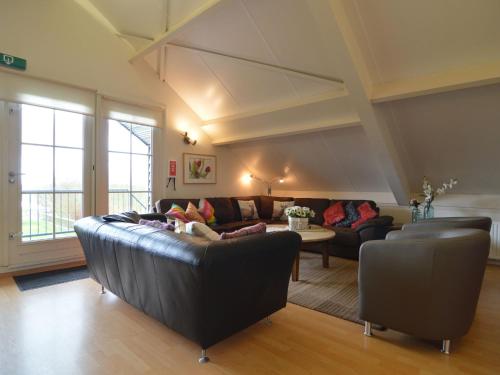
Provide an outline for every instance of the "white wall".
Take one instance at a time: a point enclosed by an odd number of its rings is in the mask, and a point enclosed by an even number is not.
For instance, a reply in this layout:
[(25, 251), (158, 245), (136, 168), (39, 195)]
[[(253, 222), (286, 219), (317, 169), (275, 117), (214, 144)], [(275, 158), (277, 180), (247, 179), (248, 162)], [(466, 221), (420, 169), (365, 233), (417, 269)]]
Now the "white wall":
[[(156, 182), (161, 188), (157, 198), (165, 196), (213, 196), (236, 195), (262, 191), (262, 187), (250, 186), (243, 189), (239, 180), (243, 167), (229, 155), (225, 148), (214, 149), (199, 127), (200, 120), (166, 83), (161, 83), (149, 66), (145, 62), (132, 65), (127, 61), (132, 50), (83, 9), (75, 1), (61, 0), (20, 0), (18, 1), (2, 1), (0, 15), (0, 51), (27, 59), (28, 63), (27, 75), (77, 86), (93, 89), (102, 94), (139, 103), (159, 105), (167, 108), (167, 126), (162, 131), (162, 160), (165, 164), (159, 167), (162, 172)], [(165, 190), (166, 159), (176, 159), (181, 162), (183, 152), (197, 152), (218, 155), (218, 181), (216, 185), (182, 185), (182, 178), (178, 179), (177, 193)], [(199, 143), (195, 147), (184, 145), (177, 130), (179, 118), (182, 118), (187, 130), (198, 133)], [(6, 264), (7, 243), (2, 241), (0, 251), (0, 267), (2, 260)], [(6, 123), (5, 119), (0, 119), (0, 126), (5, 129)], [(0, 199), (0, 208), (3, 213), (2, 201)]]
[[(163, 129), (164, 139), (163, 147), (165, 159), (178, 159), (180, 169), (183, 152), (218, 154), (218, 181), (217, 185), (189, 186), (182, 184), (182, 178), (178, 179), (177, 192), (167, 194), (196, 196), (209, 195), (234, 195), (243, 193), (238, 178), (243, 168), (228, 154), (226, 149), (212, 147), (200, 127), (200, 120), (166, 83), (161, 83), (149, 66), (144, 61), (133, 65), (127, 62), (132, 52), (129, 47), (93, 18), (74, 1), (58, 0), (22, 0), (3, 2), (0, 14), (0, 23), (6, 32), (0, 33), (0, 44), (2, 52), (22, 57), (28, 60), (27, 74), (94, 89), (102, 94), (136, 102), (162, 105), (167, 108), (167, 128)], [(195, 147), (185, 145), (178, 133), (179, 126), (198, 135), (199, 141)], [(165, 186), (166, 164), (161, 182)]]

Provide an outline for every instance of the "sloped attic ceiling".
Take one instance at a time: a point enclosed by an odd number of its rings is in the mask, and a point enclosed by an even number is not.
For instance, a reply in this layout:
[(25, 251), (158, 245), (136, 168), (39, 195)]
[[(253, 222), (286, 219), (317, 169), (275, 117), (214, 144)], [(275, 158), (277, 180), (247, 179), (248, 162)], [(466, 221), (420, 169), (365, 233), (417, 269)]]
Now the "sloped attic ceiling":
[[(185, 9), (177, 27), (159, 37), (147, 57), (160, 78), (165, 80), (202, 119), (203, 128), (216, 144), (229, 144), (234, 153), (248, 161), (259, 157), (260, 163), (249, 163), (249, 168), (261, 168), (264, 174), (275, 175), (289, 164), (289, 172), (297, 177), (289, 189), (312, 189), (370, 191), (394, 190), (394, 180), (400, 180), (400, 188), (419, 192), (421, 177), (425, 174), (437, 182), (456, 175), (462, 181), (456, 190), (468, 193), (492, 193), (498, 190), (499, 181), (493, 174), (497, 153), (492, 140), (498, 136), (497, 126), (500, 116), (495, 109), (499, 93), (498, 86), (485, 86), (500, 82), (500, 22), (500, 2), (493, 0), (424, 0), (418, 1), (384, 0), (212, 0), (189, 1), (169, 0), (169, 9)], [(376, 177), (361, 168), (362, 158), (345, 158), (345, 151), (358, 150)], [(318, 154), (316, 159), (304, 157), (302, 149)], [(361, 177), (357, 180), (351, 171), (358, 171)], [(404, 195), (399, 194), (398, 202), (405, 203)], [(193, 11), (201, 6), (206, 6), (202, 12)], [(284, 158), (287, 152), (293, 163)]]

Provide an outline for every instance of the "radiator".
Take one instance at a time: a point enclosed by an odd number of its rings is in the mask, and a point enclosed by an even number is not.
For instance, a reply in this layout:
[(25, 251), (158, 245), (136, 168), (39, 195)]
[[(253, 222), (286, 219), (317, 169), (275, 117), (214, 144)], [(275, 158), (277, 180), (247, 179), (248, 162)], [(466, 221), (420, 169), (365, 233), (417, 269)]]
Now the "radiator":
[(491, 234), (491, 242), (490, 255), (489, 257), (493, 259), (499, 259), (500, 261), (500, 222), (493, 222), (490, 234)]

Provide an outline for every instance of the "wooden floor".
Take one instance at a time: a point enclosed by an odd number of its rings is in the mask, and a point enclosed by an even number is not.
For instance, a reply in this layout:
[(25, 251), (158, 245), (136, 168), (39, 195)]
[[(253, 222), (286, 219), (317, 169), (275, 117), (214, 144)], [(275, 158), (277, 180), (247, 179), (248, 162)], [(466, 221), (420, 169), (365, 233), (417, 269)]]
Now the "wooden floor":
[(392, 331), (378, 332), (371, 338), (363, 336), (361, 326), (291, 304), (285, 309), (272, 316), (273, 324), (259, 323), (208, 349), (211, 363), (198, 365), (199, 347), (123, 302), (110, 293), (101, 296), (99, 286), (89, 279), (20, 293), (10, 277), (0, 278), (0, 375), (87, 374), (357, 374), (500, 374), (500, 267), (489, 266), (487, 272), (475, 321), (469, 335), (452, 344), (452, 356), (440, 354), (437, 343), (421, 341)]

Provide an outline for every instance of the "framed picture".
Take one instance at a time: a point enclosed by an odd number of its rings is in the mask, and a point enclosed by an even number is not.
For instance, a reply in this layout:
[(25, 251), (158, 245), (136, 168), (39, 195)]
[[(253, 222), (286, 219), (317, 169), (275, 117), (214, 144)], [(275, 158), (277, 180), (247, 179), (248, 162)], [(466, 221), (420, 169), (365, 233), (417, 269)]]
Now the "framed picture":
[(193, 154), (189, 153), (183, 153), (183, 176), (185, 184), (216, 184), (216, 156), (214, 155)]

